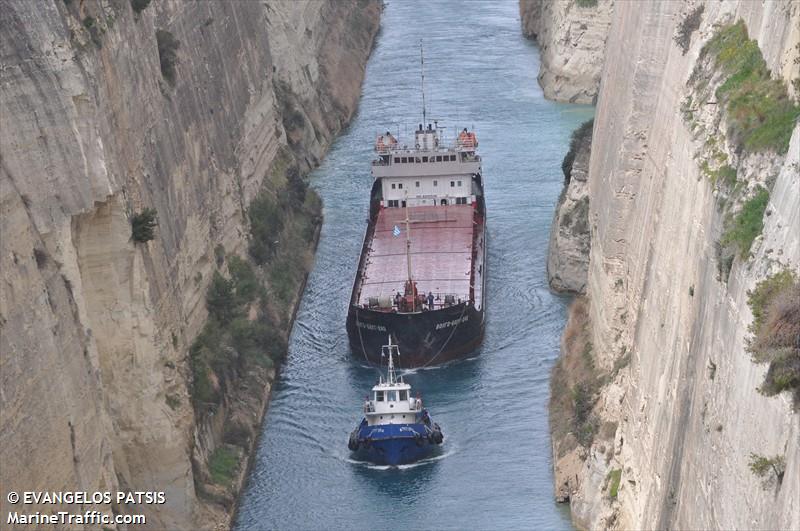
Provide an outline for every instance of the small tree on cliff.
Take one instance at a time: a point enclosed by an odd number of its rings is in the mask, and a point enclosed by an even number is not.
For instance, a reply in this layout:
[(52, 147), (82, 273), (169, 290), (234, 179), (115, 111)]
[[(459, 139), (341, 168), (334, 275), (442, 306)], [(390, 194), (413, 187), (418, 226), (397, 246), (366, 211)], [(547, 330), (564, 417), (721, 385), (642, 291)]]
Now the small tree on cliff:
[(207, 307), (210, 316), (222, 325), (228, 324), (241, 313), (239, 305), (234, 293), (234, 282), (225, 278), (216, 270), (208, 290), (206, 299)]
[(161, 73), (163, 77), (171, 86), (175, 86), (176, 76), (176, 65), (178, 58), (177, 52), (181, 42), (177, 40), (171, 32), (159, 29), (156, 33), (157, 45), (159, 56)]
[(780, 455), (769, 458), (759, 454), (751, 453), (749, 465), (750, 470), (757, 476), (764, 479), (764, 488), (768, 488), (772, 481), (776, 481), (779, 488), (782, 483), (786, 468), (785, 457)]
[(154, 239), (154, 229), (158, 224), (156, 216), (157, 216), (157, 211), (152, 208), (145, 208), (143, 211), (134, 215), (131, 220), (132, 228), (132, 237), (135, 242), (143, 243)]

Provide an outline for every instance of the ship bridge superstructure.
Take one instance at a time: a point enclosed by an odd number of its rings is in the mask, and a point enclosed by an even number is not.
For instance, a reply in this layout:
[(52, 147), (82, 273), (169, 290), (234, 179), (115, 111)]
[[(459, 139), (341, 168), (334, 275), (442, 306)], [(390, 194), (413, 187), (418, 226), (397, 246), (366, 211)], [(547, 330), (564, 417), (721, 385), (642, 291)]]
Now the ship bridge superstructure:
[(461, 204), (471, 204), (480, 192), (480, 183), (475, 181), (481, 177), (481, 158), (476, 154), (477, 140), (475, 133), (464, 129), (450, 142), (444, 141), (443, 130), (429, 123), (426, 129), (420, 124), (414, 134), (413, 145), (401, 144), (389, 132), (377, 138), (375, 148), (377, 157), (372, 164), (372, 176), (381, 182), (381, 207), (425, 206)]

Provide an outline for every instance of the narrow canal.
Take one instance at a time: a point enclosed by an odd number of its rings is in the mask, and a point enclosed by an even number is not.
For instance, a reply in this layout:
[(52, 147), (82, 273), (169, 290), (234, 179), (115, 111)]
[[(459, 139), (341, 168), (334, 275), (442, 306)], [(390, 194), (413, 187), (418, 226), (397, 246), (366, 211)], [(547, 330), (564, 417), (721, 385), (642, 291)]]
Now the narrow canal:
[[(517, 2), (410, 2), (389, 0), (382, 19), (382, 28), (368, 67), (359, 114), (312, 176), (312, 183), (325, 201), (325, 219), (315, 264), (299, 310), (290, 343), (289, 356), (274, 390), (249, 481), (241, 500), (236, 529), (450, 528), (473, 529), (571, 529), (567, 508), (554, 503), (547, 413), (549, 371), (557, 356), (567, 301), (548, 292), (545, 269), (548, 237), (553, 209), (563, 181), (560, 165), (572, 130), (592, 115), (592, 108), (545, 101), (536, 80), (539, 64), (537, 48), (520, 34)], [(373, 140), (379, 131), (410, 132), (420, 120), (419, 39), (424, 38), (428, 113), (452, 133), (454, 127), (476, 127), (482, 153), (488, 213), (489, 248), (486, 340), (471, 359), (443, 367), (406, 373), (406, 380), (419, 392), (446, 436), (442, 454), (433, 460), (399, 469), (384, 469), (351, 462), (346, 444), (349, 431), (360, 421), (362, 400), (378, 374), (350, 356), (345, 329), (347, 306), (366, 222)]]

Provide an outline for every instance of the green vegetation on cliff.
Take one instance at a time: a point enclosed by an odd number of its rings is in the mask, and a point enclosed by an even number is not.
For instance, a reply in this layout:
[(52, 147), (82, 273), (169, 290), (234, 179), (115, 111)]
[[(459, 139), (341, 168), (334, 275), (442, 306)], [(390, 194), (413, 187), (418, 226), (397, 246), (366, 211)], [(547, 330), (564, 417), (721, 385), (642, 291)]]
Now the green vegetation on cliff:
[(615, 499), (618, 497), (618, 493), (622, 474), (622, 469), (612, 469), (608, 474), (606, 480), (609, 485), (609, 496), (611, 499)]
[[(728, 136), (740, 148), (752, 152), (773, 150), (783, 154), (787, 152), (792, 130), (800, 114), (800, 106), (790, 99), (784, 81), (772, 79), (756, 40), (750, 39), (745, 23), (741, 19), (736, 24), (719, 27), (710, 41), (703, 46), (697, 68), (701, 68), (703, 57), (710, 56), (716, 68), (722, 71), (724, 80), (715, 92), (718, 103), (725, 106), (729, 127)], [(692, 77), (696, 79), (698, 75), (697, 69)]]
[(744, 202), (741, 210), (725, 223), (726, 228), (720, 242), (724, 246), (733, 244), (737, 247), (742, 259), (747, 258), (754, 240), (763, 230), (763, 217), (769, 201), (769, 192), (762, 187), (758, 187), (754, 196)]
[(599, 423), (593, 412), (599, 389), (602, 383), (593, 359), (593, 351), (588, 329), (589, 309), (587, 299), (578, 296), (572, 304), (568, 322), (563, 335), (563, 351), (553, 369), (551, 381), (550, 420), (552, 437), (555, 441), (568, 440), (569, 442), (559, 448), (559, 454), (563, 455), (577, 444), (585, 447), (589, 447), (598, 431)]
[(679, 23), (673, 40), (681, 50), (683, 55), (686, 54), (691, 43), (691, 37), (694, 32), (698, 30), (701, 24), (705, 5), (701, 4), (688, 13)]
[(764, 382), (758, 390), (767, 396), (773, 396), (785, 391), (792, 392), (795, 408), (800, 407), (800, 281), (796, 273), (786, 269), (759, 282), (754, 289), (748, 292), (748, 302), (754, 318), (749, 330), (753, 336), (748, 340), (747, 348), (756, 363), (769, 363)]
[(131, 0), (131, 6), (134, 12), (138, 14), (145, 10), (150, 4), (151, 0)]
[(209, 458), (209, 473), (213, 482), (222, 485), (230, 484), (233, 480), (239, 467), (239, 457), (236, 451), (227, 446), (222, 446), (215, 449)]
[[(315, 194), (309, 194), (304, 199), (312, 201), (292, 211), (291, 201), (277, 201), (269, 191), (263, 189), (252, 202), (248, 213), (251, 220), (250, 250), (260, 267), (255, 267), (248, 261), (238, 256), (216, 257), (218, 266), (227, 262), (227, 277), (220, 269), (214, 272), (206, 297), (208, 321), (190, 349), (193, 378), (192, 394), (196, 405), (202, 408), (220, 404), (226, 388), (253, 365), (271, 368), (281, 360), (286, 351), (286, 338), (293, 300), (307, 271), (309, 247), (313, 240), (314, 228), (319, 224), (318, 201)], [(280, 197), (290, 197), (291, 193), (284, 193)]]
[(161, 73), (164, 79), (173, 87), (176, 81), (176, 65), (178, 58), (177, 53), (180, 43), (171, 32), (159, 29), (156, 33), (157, 46), (159, 57)]
[(135, 242), (143, 243), (152, 240), (154, 237), (154, 230), (158, 223), (157, 220), (157, 211), (152, 208), (145, 208), (139, 213), (133, 215), (131, 219), (132, 231), (132, 237)]
[(579, 148), (582, 143), (591, 137), (593, 129), (593, 118), (581, 124), (571, 135), (569, 149), (562, 162), (562, 170), (565, 180), (565, 188), (569, 183), (571, 178), (572, 168)]
[(757, 476), (764, 479), (764, 489), (768, 488), (773, 481), (777, 482), (779, 487), (782, 483), (786, 469), (785, 457), (780, 455), (769, 458), (759, 454), (751, 453), (749, 465), (750, 470)]
[[(206, 295), (206, 303), (209, 315), (208, 320), (190, 348), (190, 359), (193, 377), (192, 394), (196, 406), (203, 408), (220, 404), (226, 387), (238, 380), (242, 373), (254, 365), (270, 368), (282, 357), (285, 350), (285, 342), (280, 333), (280, 328), (270, 317), (266, 301), (266, 291), (257, 279), (255, 270), (249, 263), (236, 256), (228, 256), (229, 279), (216, 270)], [(251, 308), (258, 308), (256, 318), (250, 320)]]

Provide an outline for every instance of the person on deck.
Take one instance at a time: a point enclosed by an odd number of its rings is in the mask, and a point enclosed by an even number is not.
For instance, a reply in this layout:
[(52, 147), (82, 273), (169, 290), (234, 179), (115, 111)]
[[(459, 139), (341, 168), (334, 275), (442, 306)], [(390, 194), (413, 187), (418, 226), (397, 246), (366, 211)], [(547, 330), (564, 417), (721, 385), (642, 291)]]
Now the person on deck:
[(434, 308), (434, 297), (431, 291), (429, 291), (427, 298), (428, 308), (431, 310), (435, 309)]

